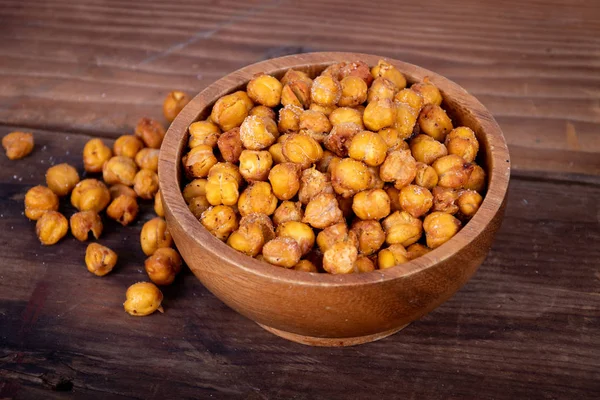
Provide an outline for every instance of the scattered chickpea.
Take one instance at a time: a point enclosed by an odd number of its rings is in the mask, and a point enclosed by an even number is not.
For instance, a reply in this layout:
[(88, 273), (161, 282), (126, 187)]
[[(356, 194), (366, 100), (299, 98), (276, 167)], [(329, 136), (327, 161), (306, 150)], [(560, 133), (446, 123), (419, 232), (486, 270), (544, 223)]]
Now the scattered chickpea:
[(314, 79), (311, 89), (311, 101), (324, 106), (329, 106), (336, 105), (340, 99), (342, 94), (342, 88), (338, 80), (330, 76), (325, 75), (321, 75)]
[(341, 96), (337, 104), (341, 107), (352, 107), (364, 103), (367, 99), (367, 92), (368, 88), (365, 80), (357, 76), (347, 76), (340, 81), (341, 91)]
[(269, 151), (243, 150), (239, 159), (239, 170), (241, 174), (248, 182), (255, 181), (262, 181), (267, 180), (270, 171), (273, 164), (273, 160)]
[(163, 218), (156, 217), (148, 221), (143, 225), (140, 236), (141, 247), (144, 253), (148, 256), (152, 255), (158, 248), (169, 247), (172, 245), (172, 237)]
[(388, 148), (383, 138), (378, 133), (367, 131), (362, 131), (352, 138), (348, 147), (348, 155), (355, 160), (361, 161), (370, 166), (379, 166), (384, 162), (386, 157)]
[(180, 256), (176, 250), (172, 248), (159, 248), (149, 257), (145, 260), (145, 270), (151, 281), (157, 285), (168, 285), (172, 284), (176, 276), (180, 272), (182, 265), (182, 261)]
[(400, 205), (402, 209), (412, 215), (413, 217), (418, 218), (427, 213), (433, 205), (433, 196), (429, 190), (421, 186), (410, 184), (400, 189), (399, 198)]
[(412, 110), (414, 115), (418, 115), (420, 111), (424, 104), (424, 101), (422, 96), (414, 90), (406, 88), (396, 93), (394, 97), (395, 102), (399, 103), (403, 103), (409, 106)]
[(393, 82), (387, 79), (382, 77), (377, 77), (373, 82), (371, 86), (368, 90), (368, 95), (367, 99), (368, 103), (375, 102), (379, 100), (393, 100), (396, 92), (396, 88)]
[(383, 220), (382, 225), (386, 233), (386, 242), (389, 244), (399, 244), (406, 246), (417, 242), (421, 238), (423, 229), (421, 220), (414, 217), (405, 211), (396, 211)]
[(366, 128), (372, 131), (378, 131), (385, 128), (390, 127), (396, 122), (396, 107), (392, 101), (388, 99), (380, 99), (367, 104), (363, 116), (363, 121)]
[(295, 196), (300, 188), (300, 177), (301, 167), (297, 164), (285, 162), (287, 163), (276, 164), (268, 174), (268, 179), (271, 184), (274, 195), (281, 200), (288, 200)]
[(139, 197), (143, 199), (153, 199), (157, 192), (159, 187), (158, 176), (155, 172), (150, 170), (143, 169), (138, 171), (134, 179), (134, 190)]
[(254, 107), (249, 111), (249, 116), (257, 116), (274, 120), (276, 120), (277, 115), (273, 109), (263, 105), (259, 105)]
[(154, 210), (158, 217), (164, 217), (165, 215), (162, 198), (160, 189), (156, 194), (155, 196), (154, 203)]
[(416, 175), (414, 181), (415, 184), (428, 189), (431, 190), (438, 184), (438, 177), (436, 172), (434, 168), (426, 164), (418, 161), (416, 166), (417, 170)]
[(109, 204), (111, 197), (109, 190), (104, 183), (95, 179), (84, 179), (76, 185), (71, 194), (71, 204), (80, 211), (94, 211), (99, 213), (101, 211)]
[(300, 246), (295, 240), (289, 237), (276, 237), (265, 244), (262, 250), (263, 257), (269, 263), (287, 268), (293, 268), (300, 260), (302, 253)]
[(94, 238), (98, 239), (103, 231), (103, 224), (100, 215), (94, 211), (82, 211), (74, 214), (70, 217), (70, 228), (73, 236), (80, 241), (86, 241), (89, 236), (89, 232), (93, 233)]
[(445, 212), (450, 214), (454, 214), (458, 212), (459, 208), (457, 202), (459, 195), (458, 191), (451, 188), (446, 188), (437, 186), (432, 189), (433, 200), (433, 204), (432, 211), (436, 211)]
[(135, 161), (137, 166), (141, 169), (147, 169), (156, 172), (158, 171), (158, 163), (160, 151), (158, 149), (148, 148), (144, 148), (137, 153), (135, 157)]
[(248, 116), (243, 122), (240, 127), (240, 139), (244, 147), (249, 150), (261, 150), (267, 148), (277, 141), (276, 140), (279, 136), (277, 125), (274, 120), (257, 116)]
[(422, 83), (416, 83), (411, 86), (411, 90), (412, 90), (419, 94), (423, 99), (423, 105), (427, 105), (430, 104), (440, 106), (442, 102), (442, 96), (439, 90), (436, 86), (429, 82), (429, 79), (426, 77)]
[(460, 221), (448, 213), (440, 212), (434, 212), (424, 217), (423, 226), (428, 247), (434, 249), (442, 245), (454, 236), (458, 231), (461, 225)]
[(128, 195), (120, 195), (111, 202), (106, 211), (107, 214), (110, 218), (115, 220), (124, 226), (130, 224), (137, 216), (139, 208), (136, 198)]
[(277, 206), (277, 198), (273, 193), (271, 185), (267, 182), (260, 182), (260, 181), (249, 185), (241, 194), (238, 201), (238, 208), (241, 215), (245, 216), (252, 213), (263, 213), (267, 215), (273, 214)]
[(273, 224), (278, 225), (290, 221), (301, 221), (304, 214), (302, 208), (302, 204), (299, 202), (283, 201), (275, 211), (273, 215)]
[(426, 134), (441, 142), (445, 140), (446, 135), (453, 129), (452, 121), (447, 115), (445, 111), (439, 106), (431, 104), (424, 106), (419, 115), (418, 121), (421, 132)]
[(333, 127), (329, 135), (325, 139), (323, 145), (330, 151), (337, 156), (342, 157), (346, 157), (348, 154), (348, 147), (352, 138), (362, 130), (361, 126), (355, 123), (343, 123)]
[(449, 155), (445, 145), (428, 135), (420, 134), (413, 138), (410, 142), (410, 148), (415, 159), (419, 162), (426, 164), (432, 164), (436, 159)]
[(302, 255), (307, 254), (312, 248), (315, 242), (315, 235), (311, 227), (305, 223), (294, 221), (289, 221), (278, 225), (276, 232), (277, 237), (289, 237), (295, 240), (300, 247)]
[(377, 252), (381, 247), (385, 241), (386, 235), (379, 222), (375, 220), (355, 220), (352, 225), (350, 232), (354, 232), (358, 241), (358, 249), (360, 254), (371, 255)]
[(192, 199), (198, 196), (206, 196), (206, 189), (207, 179), (194, 179), (185, 186), (183, 190), (183, 196), (188, 205)]
[(283, 146), (283, 154), (288, 161), (298, 164), (304, 169), (319, 161), (323, 155), (323, 150), (319, 143), (316, 140), (309, 136), (298, 134), (288, 134), (282, 144)]
[(355, 247), (357, 247), (359, 243), (355, 231), (349, 231), (345, 222), (338, 222), (322, 230), (317, 236), (316, 241), (320, 251), (324, 253), (335, 244), (340, 242), (349, 243)]
[(251, 79), (247, 85), (247, 92), (249, 97), (256, 103), (269, 107), (275, 107), (280, 103), (283, 86), (281, 82), (270, 75), (262, 74)]
[(461, 213), (465, 218), (469, 218), (473, 217), (478, 210), (483, 200), (481, 195), (475, 191), (471, 190), (465, 190), (458, 198), (458, 206)]
[(354, 272), (354, 266), (358, 256), (358, 250), (353, 244), (346, 242), (338, 242), (331, 246), (328, 250), (324, 252), (323, 259), (323, 267), (326, 272), (333, 274), (346, 274)]
[(179, 113), (189, 102), (191, 100), (188, 95), (181, 91), (173, 91), (168, 94), (163, 103), (163, 113), (166, 119), (171, 123)]
[(47, 185), (53, 192), (59, 196), (66, 196), (71, 192), (80, 179), (76, 169), (69, 164), (63, 163), (50, 167), (46, 173), (46, 181)]
[(239, 127), (247, 116), (249, 111), (253, 107), (253, 103), (246, 93), (242, 91), (239, 91), (232, 94), (221, 97), (215, 104), (212, 109), (211, 116), (211, 120), (218, 125), (222, 131), (227, 131), (236, 127)]
[(280, 109), (279, 113), (278, 128), (280, 132), (285, 133), (299, 132), (300, 117), (303, 112), (303, 108), (293, 105), (289, 105)]
[(406, 248), (407, 252), (407, 256), (409, 260), (413, 260), (431, 251), (428, 247), (422, 244), (418, 243), (414, 243)]
[(127, 313), (133, 316), (146, 316), (158, 311), (162, 313), (163, 309), (161, 305), (163, 298), (163, 294), (154, 284), (147, 282), (138, 282), (129, 287), (126, 292), (126, 301), (123, 303), (124, 309)]
[(387, 79), (393, 83), (397, 91), (406, 87), (406, 80), (403, 74), (392, 65), (384, 60), (379, 60), (378, 64), (371, 69), (371, 73), (374, 78), (382, 77)]
[(313, 227), (319, 229), (323, 229), (335, 223), (339, 222), (343, 219), (343, 215), (338, 205), (338, 202), (334, 194), (322, 193), (313, 198), (306, 206), (304, 215), (302, 222), (310, 224)]
[(18, 132), (11, 132), (3, 137), (2, 141), (2, 145), (6, 152), (6, 156), (11, 160), (15, 160), (24, 158), (31, 153), (34, 147), (34, 139), (32, 133)]
[(199, 145), (206, 145), (214, 148), (217, 144), (220, 136), (221, 135), (221, 131), (218, 125), (210, 121), (198, 121), (191, 124), (188, 129), (189, 135), (188, 145), (191, 149)]
[(387, 248), (380, 251), (377, 258), (378, 266), (381, 270), (390, 268), (400, 264), (405, 263), (409, 261), (408, 255), (406, 249), (400, 244), (393, 244)]
[(304, 260), (300, 260), (292, 269), (297, 270), (295, 271), (310, 272), (317, 273), (318, 271), (317, 267), (310, 261), (305, 259)]
[(125, 135), (118, 137), (114, 144), (113, 149), (115, 156), (121, 156), (128, 157), (134, 159), (137, 153), (144, 147), (144, 143), (137, 137), (133, 135)]
[(249, 256), (253, 257), (259, 254), (262, 249), (265, 242), (265, 238), (262, 230), (259, 224), (255, 223), (249, 223), (239, 226), (239, 228), (233, 232), (231, 234), (227, 240), (227, 244), (231, 247)]
[(371, 272), (375, 270), (375, 266), (373, 262), (367, 257), (363, 255), (359, 255), (353, 266), (353, 272), (356, 273), (364, 273)]
[(135, 177), (138, 171), (138, 167), (133, 159), (125, 156), (114, 156), (104, 164), (102, 171), (104, 180), (107, 184), (111, 185), (119, 183), (129, 186), (133, 186)]
[[(166, 132), (162, 124), (159, 122), (150, 118), (142, 118), (137, 124), (135, 128), (135, 134), (143, 143), (147, 147), (155, 149), (159, 149), (165, 136)], [(115, 149), (115, 154), (120, 155), (127, 155), (125, 154), (119, 154)]]
[(445, 143), (449, 154), (454, 154), (461, 157), (468, 162), (473, 162), (475, 159), (479, 149), (479, 144), (474, 132), (470, 128), (461, 126), (454, 129), (446, 136)]
[(344, 197), (350, 197), (359, 192), (366, 189), (369, 186), (371, 177), (367, 166), (362, 162), (349, 158), (344, 158), (334, 166), (331, 172), (331, 178), (334, 191)]
[(115, 266), (118, 260), (117, 254), (109, 248), (96, 243), (91, 243), (86, 247), (85, 262), (88, 271), (97, 276), (104, 276), (111, 272)]
[(92, 139), (85, 144), (83, 151), (83, 157), (84, 169), (88, 172), (94, 173), (101, 172), (103, 168), (104, 163), (111, 159), (112, 155), (112, 151), (110, 147), (106, 146), (100, 139)]
[(380, 176), (383, 181), (388, 182), (393, 182), (395, 187), (399, 189), (412, 182), (416, 175), (416, 161), (409, 150), (397, 150), (389, 153), (384, 162), (380, 167)]
[(332, 128), (330, 121), (326, 115), (318, 111), (306, 110), (300, 115), (299, 122), (299, 133), (311, 137), (320, 143), (324, 141), (325, 138)]
[(183, 165), (188, 176), (188, 177), (199, 178), (206, 177), (212, 166), (215, 165), (218, 161), (214, 154), (211, 146), (205, 145), (198, 145), (190, 150), (182, 159)]
[(60, 213), (56, 211), (45, 211), (37, 221), (36, 226), (36, 233), (40, 241), (44, 245), (52, 245), (58, 242), (61, 238), (65, 236), (68, 231), (68, 227), (69, 225), (67, 219)]
[(200, 220), (202, 215), (211, 205), (206, 196), (204, 195), (200, 195), (193, 198), (188, 202), (188, 207), (190, 211), (196, 218), (196, 219)]
[(378, 220), (387, 216), (390, 212), (390, 200), (385, 190), (379, 189), (372, 189), (357, 193), (353, 199), (352, 209), (358, 218), (365, 220), (369, 220), (371, 219)]

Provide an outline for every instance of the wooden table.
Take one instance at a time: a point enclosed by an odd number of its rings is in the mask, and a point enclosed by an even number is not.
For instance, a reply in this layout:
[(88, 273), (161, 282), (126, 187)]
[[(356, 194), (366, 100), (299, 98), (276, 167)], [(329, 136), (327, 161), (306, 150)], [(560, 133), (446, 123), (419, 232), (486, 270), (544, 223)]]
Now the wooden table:
[[(593, 1), (434, 1), (372, 4), (367, 1), (214, 1), (203, 4), (190, 0), (130, 2), (122, 0), (42, 1), (0, 0), (0, 136), (17, 129), (34, 132), (37, 147), (29, 158), (12, 162), (0, 155), (0, 398), (114, 398), (365, 399), (388, 398), (433, 399), (600, 398), (600, 3)], [(85, 246), (70, 236), (54, 247), (42, 248), (34, 234), (34, 224), (23, 217), (23, 198), (27, 188), (44, 182), (45, 168), (64, 161), (82, 168), (81, 147), (91, 137), (113, 138), (130, 132), (140, 116), (161, 117), (161, 102), (168, 91), (179, 88), (195, 94), (218, 77), (250, 63), (285, 54), (325, 50), (368, 52), (396, 58), (432, 69), (464, 86), (491, 110), (503, 129), (511, 151), (513, 170), (506, 218), (490, 254), (474, 278), (454, 298), (398, 334), (378, 342), (350, 348), (312, 348), (285, 341), (266, 332), (228, 308), (210, 294), (188, 270), (164, 291), (166, 313), (135, 319), (122, 312), (124, 293), (129, 284), (146, 278), (138, 238), (141, 225), (152, 216), (150, 204), (136, 223), (124, 229), (109, 221), (101, 241), (120, 253), (118, 269), (101, 279), (87, 272), (83, 263)], [(73, 209), (65, 203), (62, 208), (69, 216)]]

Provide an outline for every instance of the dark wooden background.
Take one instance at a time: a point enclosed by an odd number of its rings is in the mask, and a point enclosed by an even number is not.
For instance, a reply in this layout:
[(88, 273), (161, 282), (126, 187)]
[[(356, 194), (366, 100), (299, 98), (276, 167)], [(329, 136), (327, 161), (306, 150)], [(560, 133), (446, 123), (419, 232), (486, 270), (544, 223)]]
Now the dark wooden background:
[[(363, 399), (386, 398), (421, 399), (576, 399), (600, 397), (600, 3), (596, 1), (483, 1), (477, 0), (400, 2), (338, 1), (130, 1), (120, 0), (42, 1), (0, 0), (0, 136), (16, 129), (33, 131), (37, 145), (31, 156), (13, 163), (0, 154), (0, 399), (105, 398)], [(418, 64), (451, 78), (480, 99), (495, 115), (509, 143), (513, 167), (507, 215), (489, 256), (474, 278), (450, 301), (396, 335), (381, 341), (350, 348), (311, 348), (277, 338), (232, 311), (211, 295), (187, 270), (165, 292), (165, 313), (143, 318), (130, 318), (121, 308), (127, 286), (145, 277), (138, 236), (142, 223), (153, 215), (149, 204), (136, 224), (123, 229), (108, 221), (101, 242), (115, 249), (121, 258), (117, 270), (102, 279), (87, 273), (83, 261), (85, 246), (70, 236), (55, 246), (43, 248), (35, 236), (33, 223), (24, 218), (22, 201), (27, 188), (43, 182), (45, 169), (54, 163), (70, 162), (82, 171), (81, 148), (90, 137), (114, 138), (131, 131), (141, 116), (161, 117), (161, 102), (168, 91), (179, 88), (194, 94), (216, 79), (247, 64), (286, 54), (330, 50), (370, 52)], [(72, 210), (66, 203), (62, 208), (69, 216)]]

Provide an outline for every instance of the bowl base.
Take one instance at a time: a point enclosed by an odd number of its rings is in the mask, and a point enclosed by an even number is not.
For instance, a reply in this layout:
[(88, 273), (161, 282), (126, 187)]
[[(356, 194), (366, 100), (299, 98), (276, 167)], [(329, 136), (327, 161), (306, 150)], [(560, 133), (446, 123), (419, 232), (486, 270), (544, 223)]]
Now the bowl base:
[(405, 328), (408, 324), (386, 331), (370, 335), (345, 338), (332, 338), (314, 337), (301, 335), (284, 331), (260, 324), (257, 324), (267, 331), (285, 339), (305, 345), (325, 347), (339, 347), (352, 346), (376, 341), (392, 335)]

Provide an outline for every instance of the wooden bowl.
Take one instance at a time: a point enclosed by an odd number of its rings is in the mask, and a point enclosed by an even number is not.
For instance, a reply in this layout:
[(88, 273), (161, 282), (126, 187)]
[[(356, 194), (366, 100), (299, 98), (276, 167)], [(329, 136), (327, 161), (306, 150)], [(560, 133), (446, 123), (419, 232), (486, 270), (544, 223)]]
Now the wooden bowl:
[(192, 271), (210, 291), (230, 307), (259, 324), (268, 331), (290, 340), (305, 344), (324, 346), (344, 346), (369, 342), (391, 335), (434, 309), (448, 299), (466, 283), (486, 257), (503, 216), (510, 173), (509, 153), (501, 130), (488, 110), (477, 100), (454, 82), (420, 67), (395, 60), (387, 60), (404, 73), (409, 83), (422, 81), (426, 76), (442, 91), (446, 110), (455, 124), (468, 126), (476, 132), (480, 145), (478, 161), (487, 172), (488, 189), (480, 209), (458, 234), (442, 246), (415, 260), (392, 268), (363, 274), (337, 275), (309, 273), (288, 270), (261, 262), (237, 252), (211, 235), (189, 211), (181, 192), (182, 183), (181, 158), (187, 147), (187, 128), (192, 122), (207, 117), (215, 101), (224, 95), (243, 88), (255, 73), (262, 72), (280, 77), (291, 67), (316, 74), (331, 64), (343, 61), (362, 60), (372, 66), (382, 57), (364, 54), (325, 52), (282, 57), (247, 66), (220, 79), (196, 96), (181, 112), (169, 128), (160, 151), (159, 177), (164, 207), (169, 228), (178, 249)]

